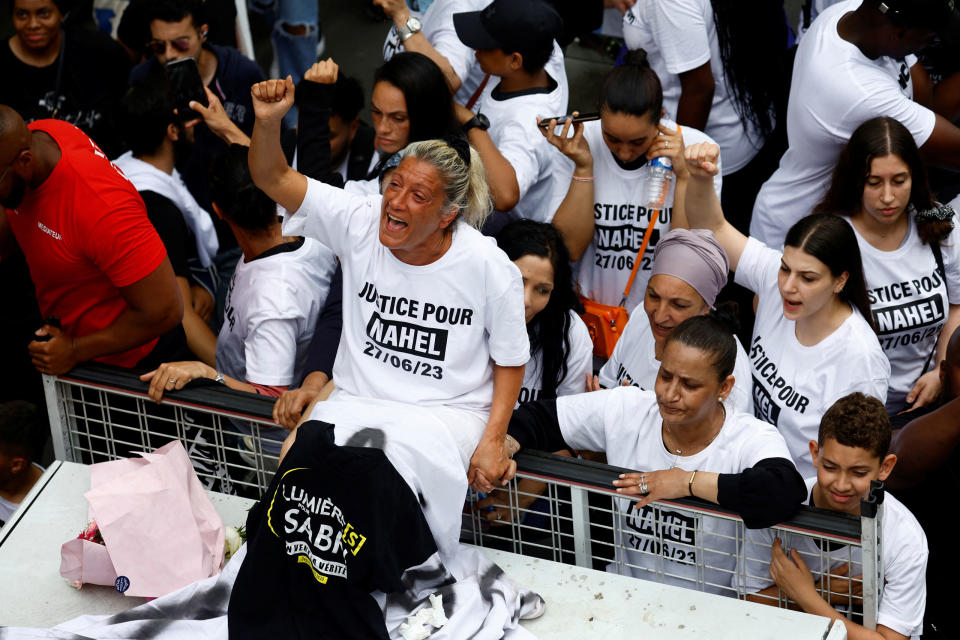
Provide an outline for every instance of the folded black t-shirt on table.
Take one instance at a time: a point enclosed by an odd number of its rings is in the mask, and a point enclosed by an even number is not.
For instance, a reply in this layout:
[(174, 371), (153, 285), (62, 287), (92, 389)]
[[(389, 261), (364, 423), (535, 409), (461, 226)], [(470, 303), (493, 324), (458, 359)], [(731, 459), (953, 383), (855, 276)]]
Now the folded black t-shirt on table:
[(388, 593), (404, 589), (400, 579), (405, 570), (425, 562), (437, 549), (417, 498), (380, 449), (334, 446), (332, 425), (316, 421), (304, 422), (263, 498), (251, 509), (247, 521), (247, 554), (234, 585), (228, 612), (230, 638), (273, 638), (388, 639), (382, 611), (370, 592), (378, 590)]

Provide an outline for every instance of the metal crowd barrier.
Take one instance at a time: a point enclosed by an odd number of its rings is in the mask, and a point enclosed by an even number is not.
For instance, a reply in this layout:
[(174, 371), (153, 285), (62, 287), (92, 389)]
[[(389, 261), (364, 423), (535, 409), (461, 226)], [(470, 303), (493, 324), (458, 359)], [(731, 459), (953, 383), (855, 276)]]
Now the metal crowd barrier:
[[(703, 500), (683, 499), (656, 502), (641, 515), (631, 511), (631, 503), (613, 491), (612, 480), (626, 470), (590, 461), (531, 451), (517, 455), (518, 479), (493, 495), (494, 506), (478, 507), (481, 496), (472, 493), (465, 502), (461, 540), (465, 542), (589, 568), (601, 569), (745, 599), (746, 584), (769, 581), (770, 536), (749, 531), (738, 515)], [(198, 380), (157, 404), (146, 396), (147, 385), (127, 370), (88, 364), (60, 377), (43, 376), (56, 458), (87, 464), (129, 456), (158, 447), (176, 437), (184, 443), (200, 478), (209, 489), (257, 498), (268, 485), (278, 462), (259, 429), (272, 427), (272, 400)], [(803, 506), (792, 519), (769, 530), (800, 550), (825, 598), (866, 627), (875, 628), (884, 579), (881, 559), (882, 485), (877, 484), (869, 500), (862, 501), (860, 518)], [(750, 598), (781, 607), (793, 606), (784, 593), (776, 590)], [(255, 426), (247, 436), (238, 435), (236, 427)], [(493, 519), (498, 508), (501, 520)]]

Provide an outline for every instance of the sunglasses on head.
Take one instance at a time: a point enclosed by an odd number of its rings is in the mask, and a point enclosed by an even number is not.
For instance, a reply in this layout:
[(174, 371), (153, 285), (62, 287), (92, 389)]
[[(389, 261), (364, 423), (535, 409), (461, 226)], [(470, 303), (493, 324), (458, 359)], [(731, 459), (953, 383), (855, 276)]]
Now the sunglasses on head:
[(148, 42), (148, 46), (155, 54), (160, 55), (166, 52), (167, 43), (169, 43), (177, 52), (184, 53), (188, 51), (192, 44), (192, 38), (189, 36), (185, 36), (168, 41), (160, 40), (152, 40)]

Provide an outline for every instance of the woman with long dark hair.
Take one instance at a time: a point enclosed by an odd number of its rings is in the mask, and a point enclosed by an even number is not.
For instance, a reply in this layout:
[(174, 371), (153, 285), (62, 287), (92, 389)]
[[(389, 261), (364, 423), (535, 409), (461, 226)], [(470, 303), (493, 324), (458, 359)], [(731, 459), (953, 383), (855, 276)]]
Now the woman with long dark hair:
[[(713, 140), (691, 126), (678, 130), (677, 124), (663, 118), (663, 96), (659, 79), (648, 63), (644, 51), (630, 51), (624, 65), (616, 67), (605, 78), (598, 99), (599, 120), (573, 126), (566, 125), (558, 135), (550, 126), (540, 132), (569, 159), (570, 185), (552, 221), (562, 234), (573, 259), (577, 260), (575, 276), (581, 295), (605, 305), (619, 305), (648, 225), (655, 226), (625, 306), (631, 310), (641, 303), (651, 271), (653, 253), (659, 238), (671, 228), (674, 218), (683, 219), (683, 208), (676, 179), (661, 193), (657, 206), (648, 206), (647, 197), (650, 191), (661, 191), (649, 161), (660, 156), (676, 160), (686, 145)], [(714, 185), (719, 196), (722, 181), (718, 176)]]
[(577, 314), (581, 308), (573, 284), (568, 252), (560, 235), (552, 225), (528, 220), (521, 220), (506, 225), (496, 236), (498, 245), (522, 272), (525, 294), (525, 310), (531, 357), (527, 364), (518, 403), (542, 398), (547, 399), (584, 391), (585, 376), (591, 372), (593, 347), (588, 330)]
[(773, 136), (777, 119), (786, 106), (786, 26), (779, 3), (733, 0), (649, 0), (636, 3), (624, 16), (624, 38), (629, 49), (643, 48), (648, 52), (651, 65), (663, 82), (665, 111), (681, 125), (698, 128), (715, 140), (721, 148), (725, 186), (722, 202), (725, 211), (743, 215), (731, 220), (735, 227), (746, 233), (754, 199), (761, 185), (775, 169), (780, 150)]
[(911, 404), (918, 408), (936, 399), (941, 385), (936, 365), (944, 358), (948, 339), (960, 322), (960, 243), (954, 229), (952, 208), (938, 204), (930, 190), (926, 170), (912, 135), (900, 122), (887, 116), (864, 121), (854, 132), (841, 154), (828, 193), (815, 210), (846, 217), (857, 239), (863, 258), (863, 266), (874, 319), (882, 347), (892, 366), (886, 405), (889, 412), (897, 413)]
[[(376, 155), (366, 180), (346, 182), (345, 188), (355, 193), (375, 194), (380, 192), (380, 180), (385, 171), (396, 166), (399, 160), (398, 152), (411, 142), (441, 138), (461, 132), (455, 117), (453, 103), (441, 70), (431, 59), (419, 53), (405, 52), (396, 55), (376, 70), (371, 98), (371, 113), (376, 135), (375, 141)], [(297, 103), (300, 110), (297, 146), (297, 168), (307, 175), (326, 182), (334, 169), (330, 164), (330, 138), (329, 121), (333, 91), (339, 68), (331, 59), (317, 63), (307, 71), (297, 90)]]
[(782, 253), (736, 230), (724, 217), (724, 213), (711, 187), (719, 149), (710, 144), (690, 146), (685, 152), (689, 181), (686, 195), (691, 227), (711, 230), (729, 258), (736, 282), (757, 294), (759, 299), (752, 339), (748, 351), (752, 367), (754, 412), (756, 416), (776, 425), (785, 438), (799, 470), (806, 478), (815, 474), (808, 443), (816, 437), (821, 415), (838, 399), (857, 390), (885, 401), (891, 369), (874, 331), (858, 242), (849, 224), (837, 216), (816, 213), (803, 218), (789, 229)]

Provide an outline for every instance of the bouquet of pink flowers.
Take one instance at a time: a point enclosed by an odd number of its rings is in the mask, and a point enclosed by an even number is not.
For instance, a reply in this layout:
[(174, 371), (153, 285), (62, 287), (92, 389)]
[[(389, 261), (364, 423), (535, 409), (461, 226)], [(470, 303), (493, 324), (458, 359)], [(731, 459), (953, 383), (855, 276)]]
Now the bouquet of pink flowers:
[(173, 441), (149, 454), (142, 454), (140, 458), (126, 459), (91, 465), (91, 489), (85, 495), (90, 507), (90, 523), (78, 537), (62, 545), (60, 574), (77, 587), (84, 583), (115, 586), (125, 596), (158, 597), (198, 580), (214, 575), (219, 571), (224, 557), (224, 525), (198, 480), (182, 443)]

